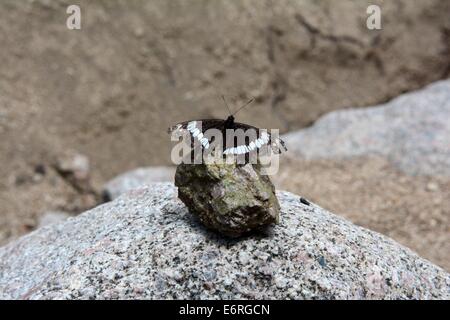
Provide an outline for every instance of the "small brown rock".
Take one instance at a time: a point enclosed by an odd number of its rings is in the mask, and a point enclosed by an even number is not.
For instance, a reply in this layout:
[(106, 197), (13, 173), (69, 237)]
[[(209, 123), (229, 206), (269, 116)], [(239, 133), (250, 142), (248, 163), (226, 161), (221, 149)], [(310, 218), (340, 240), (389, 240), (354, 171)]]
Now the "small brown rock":
[(259, 230), (279, 221), (279, 213), (280, 207), (275, 194), (275, 188), (267, 175), (262, 175), (260, 165), (219, 164), (201, 164), (191, 165), (183, 164), (178, 166), (175, 177), (175, 184), (178, 188), (178, 196), (186, 205), (192, 213), (196, 214), (204, 225), (209, 228), (231, 237), (238, 237), (254, 230)]

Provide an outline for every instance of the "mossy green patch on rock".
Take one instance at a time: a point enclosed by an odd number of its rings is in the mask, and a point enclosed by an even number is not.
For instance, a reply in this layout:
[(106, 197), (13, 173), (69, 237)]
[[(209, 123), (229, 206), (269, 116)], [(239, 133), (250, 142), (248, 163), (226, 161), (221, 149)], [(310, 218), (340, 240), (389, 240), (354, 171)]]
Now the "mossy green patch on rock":
[(262, 174), (260, 165), (245, 164), (247, 165), (219, 163), (211, 164), (182, 164), (177, 167), (175, 178), (175, 184), (178, 188), (178, 197), (183, 201), (193, 214), (196, 214), (206, 227), (210, 228), (230, 237), (237, 237), (255, 230), (259, 230), (279, 221), (279, 214), (280, 206), (275, 194), (275, 189), (268, 176)]

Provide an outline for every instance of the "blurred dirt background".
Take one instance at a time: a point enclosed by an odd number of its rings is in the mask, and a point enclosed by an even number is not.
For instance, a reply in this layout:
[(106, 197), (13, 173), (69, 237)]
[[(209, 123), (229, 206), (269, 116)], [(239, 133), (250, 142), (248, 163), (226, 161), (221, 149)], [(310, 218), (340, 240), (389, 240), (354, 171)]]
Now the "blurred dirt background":
[[(200, 117), (225, 117), (227, 112), (219, 98), (222, 93), (228, 97), (230, 105), (237, 106), (252, 96), (256, 98), (254, 105), (239, 114), (239, 121), (266, 128), (280, 128), (282, 133), (310, 125), (323, 113), (342, 108), (375, 105), (450, 75), (450, 1), (444, 0), (349, 1), (313, 0), (191, 1), (77, 1), (82, 11), (82, 30), (66, 29), (66, 9), (73, 1), (4, 0), (0, 4), (0, 136), (0, 244), (36, 228), (43, 211), (64, 210), (75, 214), (100, 202), (99, 190), (104, 182), (122, 172), (141, 166), (169, 164), (170, 146), (166, 128), (177, 121)], [(317, 162), (307, 163), (285, 162), (287, 175), (282, 172), (278, 181), (282, 187), (309, 197), (317, 203), (358, 223), (389, 235), (443, 266), (450, 268), (446, 252), (425, 246), (424, 237), (435, 237), (439, 243), (439, 213), (422, 216), (426, 212), (448, 206), (448, 181), (432, 181), (403, 177), (378, 159), (360, 163)], [(383, 30), (371, 31), (366, 28), (366, 9), (369, 4), (381, 5)], [(403, 240), (401, 235), (403, 228), (419, 228), (417, 239)], [(393, 223), (407, 210), (415, 211), (404, 224)], [(432, 183), (433, 195), (425, 188)], [(378, 205), (384, 208), (372, 214)]]

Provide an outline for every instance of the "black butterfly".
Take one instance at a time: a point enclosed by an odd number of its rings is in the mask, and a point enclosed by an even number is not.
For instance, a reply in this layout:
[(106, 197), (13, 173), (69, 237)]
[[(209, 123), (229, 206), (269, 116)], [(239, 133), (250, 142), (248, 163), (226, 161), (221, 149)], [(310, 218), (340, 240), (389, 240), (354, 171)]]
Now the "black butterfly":
[(264, 147), (270, 147), (272, 151), (279, 154), (283, 151), (287, 151), (284, 141), (279, 138), (273, 138), (271, 134), (265, 130), (246, 124), (235, 122), (234, 115), (255, 100), (253, 99), (249, 100), (248, 102), (232, 114), (223, 96), (222, 97), (230, 113), (226, 120), (216, 119), (208, 119), (192, 120), (179, 123), (169, 128), (168, 132), (180, 131), (181, 132), (185, 131), (189, 132), (192, 138), (197, 140), (201, 144), (203, 149), (209, 149), (212, 142), (205, 136), (205, 132), (210, 129), (216, 129), (222, 132), (223, 140), (221, 141), (226, 141), (225, 134), (227, 129), (232, 129), (234, 130), (241, 129), (245, 131), (252, 129), (258, 134), (253, 141), (247, 141), (243, 144), (239, 145), (235, 142), (232, 146), (223, 144), (223, 155), (232, 154), (236, 155), (249, 153), (256, 151)]

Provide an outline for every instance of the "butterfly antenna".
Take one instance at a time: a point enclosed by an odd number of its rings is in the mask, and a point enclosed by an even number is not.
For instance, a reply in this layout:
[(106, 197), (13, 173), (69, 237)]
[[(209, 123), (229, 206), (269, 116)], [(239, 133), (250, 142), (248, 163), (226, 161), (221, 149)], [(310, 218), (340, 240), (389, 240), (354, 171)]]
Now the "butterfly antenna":
[(238, 109), (231, 115), (233, 115), (237, 114), (237, 113), (252, 103), (252, 102), (256, 99), (252, 97), (250, 100)]
[(229, 107), (224, 96), (225, 95), (221, 95), (222, 99), (224, 102), (224, 103), (226, 106), (228, 110), (230, 115), (232, 115), (231, 109)]

